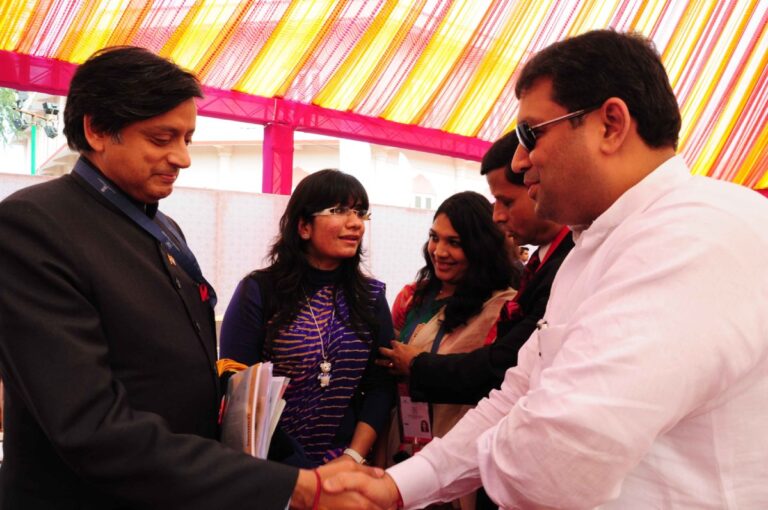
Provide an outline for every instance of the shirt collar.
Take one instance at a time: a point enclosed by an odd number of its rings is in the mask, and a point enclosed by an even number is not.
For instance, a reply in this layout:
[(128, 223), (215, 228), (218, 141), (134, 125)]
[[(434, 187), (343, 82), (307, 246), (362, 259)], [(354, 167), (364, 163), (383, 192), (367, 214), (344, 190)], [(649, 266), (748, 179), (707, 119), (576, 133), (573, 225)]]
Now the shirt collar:
[(540, 260), (543, 260), (546, 256), (552, 243), (546, 243), (548, 244), (540, 245), (538, 248), (539, 256)]
[(681, 155), (675, 155), (663, 163), (636, 184), (623, 193), (620, 197), (589, 226), (585, 228), (572, 227), (574, 240), (578, 245), (582, 237), (604, 236), (608, 234), (628, 217), (637, 212), (645, 209), (668, 191), (685, 181), (692, 178), (690, 171)]

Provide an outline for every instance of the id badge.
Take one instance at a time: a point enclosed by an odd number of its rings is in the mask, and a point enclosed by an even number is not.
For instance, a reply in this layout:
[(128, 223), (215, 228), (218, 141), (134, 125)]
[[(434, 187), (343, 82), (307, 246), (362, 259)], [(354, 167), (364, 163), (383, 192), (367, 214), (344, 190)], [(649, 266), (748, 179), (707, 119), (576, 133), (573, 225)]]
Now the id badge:
[(408, 385), (404, 383), (399, 383), (398, 386), (398, 413), (400, 421), (401, 436), (403, 443), (422, 444), (429, 442), (432, 438), (430, 411), (429, 404), (425, 402), (415, 402), (410, 399)]

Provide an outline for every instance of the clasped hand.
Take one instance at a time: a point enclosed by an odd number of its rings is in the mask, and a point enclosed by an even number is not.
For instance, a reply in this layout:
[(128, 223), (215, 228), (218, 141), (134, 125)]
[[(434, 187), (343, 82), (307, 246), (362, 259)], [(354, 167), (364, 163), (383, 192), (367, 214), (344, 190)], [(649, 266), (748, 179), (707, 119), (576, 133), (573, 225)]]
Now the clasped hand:
[[(360, 465), (350, 459), (327, 464), (321, 467), (317, 468), (322, 484), (319, 501), (318, 510), (392, 510), (396, 508), (399, 497), (399, 492), (393, 480), (382, 469)], [(291, 503), (291, 509), (309, 510), (313, 508), (314, 498), (310, 497), (293, 497)], [(297, 487), (302, 485), (306, 482), (316, 489), (315, 475), (311, 471), (301, 470)]]

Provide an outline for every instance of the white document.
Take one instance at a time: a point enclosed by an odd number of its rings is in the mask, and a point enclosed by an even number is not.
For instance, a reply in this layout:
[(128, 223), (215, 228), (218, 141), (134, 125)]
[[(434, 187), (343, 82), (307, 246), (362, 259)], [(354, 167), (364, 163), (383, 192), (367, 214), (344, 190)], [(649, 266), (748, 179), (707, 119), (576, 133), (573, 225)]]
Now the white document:
[(265, 362), (256, 364), (231, 376), (229, 380), (222, 419), (221, 440), (223, 444), (258, 458), (266, 458), (271, 439), (285, 405), (282, 396), (290, 380), (285, 377), (272, 377), (272, 363)]

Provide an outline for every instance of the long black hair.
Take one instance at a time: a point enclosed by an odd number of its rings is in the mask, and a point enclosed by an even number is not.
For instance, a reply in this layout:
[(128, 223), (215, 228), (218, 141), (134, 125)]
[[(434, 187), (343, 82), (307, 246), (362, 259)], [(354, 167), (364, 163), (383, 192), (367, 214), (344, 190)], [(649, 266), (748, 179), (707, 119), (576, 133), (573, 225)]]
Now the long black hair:
[[(312, 223), (316, 212), (340, 204), (368, 210), (369, 204), (367, 193), (361, 183), (354, 177), (335, 169), (324, 169), (307, 176), (297, 186), (291, 196), (279, 224), (279, 232), (269, 254), (270, 267), (251, 273), (252, 277), (258, 278), (259, 273), (267, 273), (272, 283), (269, 299), (269, 310), (265, 310), (267, 343), (275, 338), (280, 328), (293, 321), (304, 298), (303, 287), (306, 283), (310, 267), (306, 254), (308, 241), (299, 236), (299, 221)], [(361, 334), (372, 329), (376, 325), (371, 309), (371, 290), (369, 279), (361, 270), (362, 246), (360, 245), (353, 257), (342, 260), (339, 268), (341, 272), (340, 285), (349, 307), (351, 324), (348, 325)]]
[[(468, 262), (466, 272), (457, 284), (453, 295), (447, 299), (443, 324), (448, 333), (462, 325), (481, 311), (483, 303), (496, 291), (508, 288), (514, 271), (508, 257), (504, 234), (492, 219), (493, 208), (488, 200), (477, 192), (467, 191), (452, 195), (441, 204), (434, 215), (433, 219), (444, 213), (459, 236), (461, 245)], [(437, 278), (431, 258), (428, 252), (428, 241), (422, 249), (426, 265), (417, 272), (414, 303), (420, 304), (429, 293), (436, 293), (443, 283)]]

